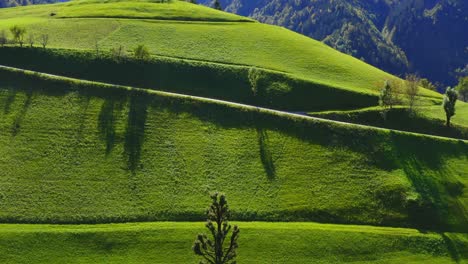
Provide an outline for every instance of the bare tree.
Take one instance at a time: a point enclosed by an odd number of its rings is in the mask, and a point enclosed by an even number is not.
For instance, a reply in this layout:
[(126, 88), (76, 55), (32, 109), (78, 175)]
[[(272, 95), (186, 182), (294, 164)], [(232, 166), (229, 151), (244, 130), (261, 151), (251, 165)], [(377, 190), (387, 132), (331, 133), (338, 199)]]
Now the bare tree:
[(28, 36), (28, 39), (27, 40), (31, 48), (33, 47), (35, 39), (34, 40), (34, 36), (31, 32)]
[(414, 114), (419, 92), (420, 78), (417, 76), (412, 74), (406, 76), (404, 88), (404, 93), (407, 100), (408, 107), (411, 114)]
[(48, 44), (49, 40), (49, 35), (47, 34), (42, 34), (40, 37), (39, 42), (40, 40), (40, 43), (44, 49), (45, 49)]
[(23, 46), (24, 42), (24, 36), (26, 32), (26, 29), (16, 25), (12, 27), (11, 26), (10, 30), (13, 35), (13, 39), (15, 43), (19, 43), (21, 47)]

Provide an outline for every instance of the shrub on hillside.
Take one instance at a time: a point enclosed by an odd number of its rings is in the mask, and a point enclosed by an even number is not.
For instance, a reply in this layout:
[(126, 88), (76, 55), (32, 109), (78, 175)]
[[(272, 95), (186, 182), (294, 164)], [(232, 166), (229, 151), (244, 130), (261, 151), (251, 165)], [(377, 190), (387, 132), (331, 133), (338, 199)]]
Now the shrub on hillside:
[(150, 54), (148, 49), (145, 45), (141, 44), (134, 49), (134, 55), (136, 59), (141, 60), (145, 60), (145, 61), (150, 59)]
[(47, 34), (42, 34), (39, 39), (39, 41), (43, 48), (45, 49), (49, 41), (49, 35)]
[(461, 98), (460, 99), (466, 102), (468, 102), (468, 76), (466, 77), (460, 78), (459, 82), (456, 88), (456, 89), (459, 94)]
[(407, 100), (407, 103), (410, 114), (414, 114), (417, 101), (419, 93), (420, 78), (417, 76), (412, 74), (406, 76), (404, 88), (404, 94)]
[(392, 109), (393, 109), (394, 106), (400, 102), (399, 93), (399, 89), (400, 85), (398, 80), (391, 82), (388, 80), (386, 80), (382, 89), (381, 90), (379, 97), (379, 104), (382, 108), (382, 114), (384, 118), (385, 119), (386, 119), (388, 111)]
[(118, 46), (120, 47), (114, 48), (114, 47), (110, 49), (110, 54), (112, 58), (116, 61), (120, 61), (126, 57), (126, 55), (125, 48), (121, 45)]

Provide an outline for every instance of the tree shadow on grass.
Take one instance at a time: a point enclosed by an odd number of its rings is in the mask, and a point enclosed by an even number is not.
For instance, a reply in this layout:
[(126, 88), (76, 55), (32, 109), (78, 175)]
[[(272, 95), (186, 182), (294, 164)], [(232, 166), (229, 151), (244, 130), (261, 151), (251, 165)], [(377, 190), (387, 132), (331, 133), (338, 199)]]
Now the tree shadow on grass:
[(16, 90), (16, 89), (11, 88), (9, 89), (8, 90), (8, 94), (5, 99), (3, 112), (5, 113), (3, 114), (8, 114), (11, 110), (11, 106), (15, 100), (17, 91)]
[(149, 101), (146, 94), (138, 93), (134, 93), (130, 95), (129, 104), (129, 109), (127, 125), (125, 134), (125, 138), (124, 149), (127, 156), (127, 166), (129, 170), (134, 174), (140, 165), (141, 151), (144, 140), (145, 127), (148, 111)]
[(442, 232), (438, 233), (440, 234), (444, 241), (447, 247), (448, 253), (449, 251), (450, 256), (455, 263), (460, 263), (461, 259), (461, 255), (457, 248), (457, 247), (452, 239), (444, 233)]
[(272, 153), (269, 146), (269, 141), (268, 136), (265, 130), (266, 129), (258, 128), (257, 126), (257, 135), (259, 147), (260, 157), (263, 166), (266, 174), (269, 180), (270, 179), (271, 180), (276, 178), (276, 170), (273, 158), (272, 157)]
[(98, 119), (98, 128), (100, 133), (106, 144), (106, 155), (108, 155), (112, 150), (115, 144), (116, 138), (115, 124), (119, 115), (122, 110), (123, 106), (123, 102), (117, 98), (111, 97), (113, 98), (105, 99), (100, 111)]
[(32, 89), (27, 89), (25, 92), (26, 98), (21, 109), (15, 118), (11, 128), (12, 136), (16, 136), (20, 131), (23, 120), (31, 104), (32, 100), (33, 93)]

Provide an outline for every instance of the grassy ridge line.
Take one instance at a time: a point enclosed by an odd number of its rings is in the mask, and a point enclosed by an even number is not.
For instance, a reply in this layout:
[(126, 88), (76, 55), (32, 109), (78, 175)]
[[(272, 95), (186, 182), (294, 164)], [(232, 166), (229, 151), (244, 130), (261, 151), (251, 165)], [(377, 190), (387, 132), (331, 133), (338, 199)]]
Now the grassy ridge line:
[[(14, 18), (19, 10), (31, 17), (40, 18), (48, 18), (53, 19), (83, 17), (105, 17), (109, 18), (118, 17), (137, 19), (142, 18), (149, 19), (156, 18), (166, 20), (177, 19), (191, 21), (222, 21), (245, 22), (254, 22), (254, 20), (234, 14), (220, 11), (215, 9), (207, 8), (200, 5), (195, 5), (182, 1), (173, 1), (164, 3), (160, 3), (155, 1), (101, 1), (89, 0), (81, 1), (73, 1), (61, 2), (37, 6), (15, 7), (9, 8), (4, 11), (4, 18)], [(50, 16), (52, 12), (56, 15)]]
[(399, 133), (438, 139), (464, 141), (468, 143), (468, 140), (459, 140), (447, 137), (438, 136), (397, 130), (388, 129), (351, 123), (308, 116), (260, 107), (253, 106), (244, 104), (215, 99), (174, 93), (119, 85), (78, 79), (33, 71), (0, 65), (0, 70), (34, 76), (41, 79), (50, 80), (62, 81), (75, 84), (80, 84), (104, 88), (108, 88), (121, 89), (129, 91), (137, 91), (164, 97), (179, 99), (188, 99), (195, 102), (200, 102), (230, 107), (248, 111), (255, 111), (290, 119), (294, 119), (305, 120), (313, 122), (327, 123), (337, 125), (343, 127), (347, 127), (351, 126), (363, 130), (373, 130), (390, 132), (391, 131)]
[(116, 19), (123, 19), (136, 20), (134, 19), (143, 20), (147, 20), (147, 22), (152, 21), (158, 21), (183, 22), (181, 23), (187, 22), (191, 22), (214, 23), (238, 23), (242, 22), (247, 23), (255, 23), (257, 22), (252, 20), (246, 19), (237, 19), (227, 20), (220, 18), (218, 19), (214, 18), (208, 19), (180, 17), (174, 16), (169, 18), (160, 16), (162, 17), (155, 16), (151, 17), (145, 16), (134, 16), (131, 18), (123, 15), (121, 16), (114, 15), (116, 16), (63, 16), (56, 18), (59, 19)]
[[(241, 227), (240, 247), (238, 260), (243, 263), (340, 263), (344, 262), (383, 263), (465, 263), (468, 235), (459, 233), (422, 233), (413, 229), (391, 228), (380, 228), (369, 226), (357, 226), (304, 223), (233, 222)], [(3, 253), (0, 257), (1, 263), (92, 263), (193, 263), (197, 261), (190, 249), (193, 237), (200, 232), (204, 232), (202, 222), (155, 222), (151, 223), (141, 223), (94, 225), (0, 225), (0, 248)]]
[[(315, 111), (331, 109), (348, 109), (376, 105), (378, 100), (377, 95), (335, 87), (305, 79), (300, 79), (293, 75), (281, 72), (239, 64), (229, 64), (208, 62), (203, 60), (198, 60), (178, 58), (175, 59), (169, 56), (159, 56), (150, 61), (144, 62), (128, 59), (123, 62), (117, 62), (106, 53), (97, 57), (95, 52), (58, 49), (49, 50), (37, 49), (3, 48), (0, 52), (0, 64), (36, 71), (70, 77), (137, 87), (144, 87), (179, 93), (243, 103), (282, 110), (295, 111)], [(256, 90), (252, 89), (251, 70), (256, 76)]]

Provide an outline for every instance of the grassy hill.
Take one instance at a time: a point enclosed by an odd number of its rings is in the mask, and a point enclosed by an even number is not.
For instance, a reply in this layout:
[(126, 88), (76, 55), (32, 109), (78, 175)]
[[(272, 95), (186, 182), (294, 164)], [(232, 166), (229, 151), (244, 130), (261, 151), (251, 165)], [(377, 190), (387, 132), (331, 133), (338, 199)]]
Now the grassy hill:
[[(276, 72), (289, 74), (291, 78), (303, 80), (309, 83), (353, 92), (359, 94), (369, 94), (375, 98), (384, 80), (394, 77), (359, 60), (334, 50), (322, 43), (281, 28), (252, 22), (240, 17), (180, 1), (172, 1), (168, 3), (159, 3), (144, 1), (110, 1), (72, 1), (67, 3), (4, 9), (0, 11), (0, 29), (7, 29), (13, 25), (25, 26), (29, 32), (36, 35), (46, 33), (50, 35), (50, 47), (71, 49), (94, 50), (97, 42), (101, 50), (107, 51), (111, 48), (121, 45), (130, 50), (140, 44), (145, 44), (152, 54), (164, 57), (179, 58), (230, 65), (239, 65), (271, 70)], [(436, 93), (426, 90), (421, 94), (438, 99), (442, 98)], [(25, 61), (21, 67), (41, 63), (40, 61)], [(11, 65), (17, 62), (0, 58), (0, 63)], [(313, 108), (314, 95), (306, 97), (312, 102), (309, 110)], [(378, 101), (374, 99), (373, 106)], [(57, 15), (51, 17), (52, 12)]]
[[(164, 3), (144, 1), (73, 1), (67, 3), (0, 10), (0, 30), (19, 24), (35, 35), (48, 33), (52, 41), (47, 49), (10, 47), (0, 48), (0, 223), (0, 240), (1, 260), (6, 263), (25, 262), (47, 263), (54, 262), (186, 263), (194, 261), (190, 248), (191, 241), (202, 226), (208, 193), (217, 190), (227, 193), (233, 218), (241, 227), (240, 263), (334, 263), (338, 262), (419, 263), (454, 263), (466, 260), (468, 209), (468, 141), (395, 131), (304, 116), (258, 107), (263, 106), (291, 111), (311, 111), (358, 108), (377, 105), (378, 89), (384, 79), (395, 77), (315, 41), (280, 28), (264, 25), (251, 20), (179, 1)], [(128, 50), (141, 43), (148, 45), (153, 58), (144, 62), (133, 59), (117, 60), (107, 50), (123, 44)], [(425, 107), (440, 103), (441, 95), (425, 90), (422, 95)], [(25, 71), (2, 66), (8, 65), (37, 71)], [(78, 79), (43, 74), (39, 72), (74, 77)], [(335, 224), (300, 223), (304, 221)]]
[(461, 232), (465, 230), (467, 198), (463, 190), (467, 183), (467, 146), (465, 142), (388, 131), (261, 111), (254, 107), (242, 107), (167, 96), (152, 91), (74, 84), (52, 79), (42, 82), (34, 74), (24, 79), (20, 73), (3, 71), (0, 107), (4, 108), (0, 123), (1, 163), (17, 165), (5, 166), (0, 219), (11, 222), (58, 223), (97, 223), (121, 221), (202, 220), (203, 196), (215, 189), (226, 191), (233, 201), (234, 218), (238, 220), (313, 221), (436, 228)]

